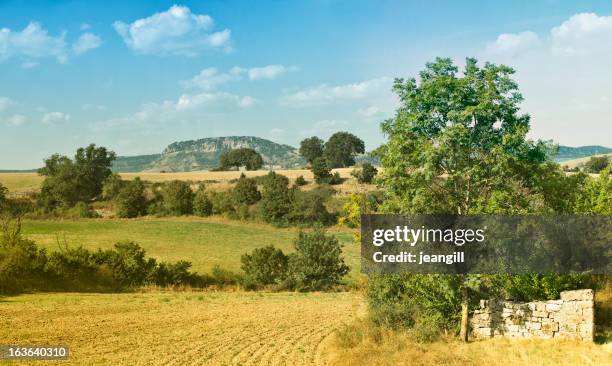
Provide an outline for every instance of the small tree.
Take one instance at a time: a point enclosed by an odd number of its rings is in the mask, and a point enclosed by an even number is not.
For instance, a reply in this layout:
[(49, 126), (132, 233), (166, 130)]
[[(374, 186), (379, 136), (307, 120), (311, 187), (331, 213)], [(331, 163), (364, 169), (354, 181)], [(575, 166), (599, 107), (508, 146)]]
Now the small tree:
[(113, 173), (106, 178), (103, 183), (102, 193), (102, 197), (106, 200), (113, 200), (118, 195), (122, 188), (126, 185), (126, 181), (122, 180), (120, 175), (116, 173)]
[(145, 187), (139, 177), (136, 177), (135, 179), (126, 183), (116, 196), (114, 200), (118, 217), (125, 218), (131, 218), (146, 214), (146, 206)]
[(288, 258), (281, 250), (271, 246), (254, 249), (251, 253), (242, 255), (241, 259), (242, 265), (241, 267), (247, 276), (260, 285), (267, 285), (281, 282), (286, 277), (288, 265)]
[(585, 170), (590, 173), (599, 173), (607, 167), (610, 163), (610, 158), (607, 156), (592, 156), (585, 164)]
[(332, 235), (327, 236), (323, 230), (318, 229), (310, 233), (300, 232), (294, 242), (295, 252), (289, 256), (289, 272), (290, 280), (297, 290), (304, 291), (312, 291), (328, 289), (335, 285), (339, 284), (341, 279), (349, 272), (349, 268), (344, 262), (342, 255), (342, 248), (337, 239)]
[(320, 157), (314, 160), (311, 167), (315, 180), (319, 184), (328, 183), (331, 177), (332, 177), (331, 173), (331, 169), (328, 162), (326, 158)]
[(296, 178), (295, 183), (296, 186), (303, 186), (307, 184), (309, 184), (308, 183), (302, 175), (301, 175)]
[(323, 142), (319, 137), (313, 136), (314, 137), (307, 138), (300, 142), (299, 154), (306, 159), (308, 163), (312, 164), (315, 159), (321, 157), (323, 154)]
[(178, 216), (191, 214), (193, 211), (193, 193), (189, 185), (185, 182), (177, 180), (173, 180), (164, 184), (162, 187), (163, 207), (166, 214)]
[(260, 204), (260, 211), (263, 218), (266, 222), (281, 223), (291, 208), (290, 196), (288, 187), (289, 181), (287, 177), (277, 174), (274, 172), (270, 172), (266, 177), (263, 184)]
[(335, 168), (351, 166), (355, 164), (355, 160), (354, 159), (357, 154), (361, 154), (365, 152), (365, 145), (363, 141), (351, 133), (345, 132), (338, 132), (333, 134), (325, 144), (324, 149), (324, 155), (328, 161), (331, 168)]
[(6, 202), (8, 193), (8, 189), (0, 183), (0, 210), (3, 208)]
[(213, 203), (209, 197), (207, 193), (203, 184), (202, 184), (197, 191), (194, 196), (193, 207), (193, 211), (195, 215), (203, 217), (210, 216), (213, 212)]
[(356, 169), (351, 172), (351, 175), (355, 177), (359, 183), (364, 184), (368, 184), (372, 183), (373, 179), (378, 172), (376, 168), (369, 162), (364, 162), (359, 169)]
[(243, 173), (232, 190), (232, 197), (236, 205), (242, 204), (249, 205), (257, 203), (261, 199), (261, 195), (258, 190), (256, 182), (252, 179), (246, 178)]

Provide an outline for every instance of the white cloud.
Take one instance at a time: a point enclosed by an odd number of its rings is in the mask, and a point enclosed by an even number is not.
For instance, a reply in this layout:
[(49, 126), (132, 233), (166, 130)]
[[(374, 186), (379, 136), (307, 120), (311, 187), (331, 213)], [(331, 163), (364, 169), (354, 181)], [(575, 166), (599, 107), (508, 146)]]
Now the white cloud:
[(71, 118), (70, 115), (66, 114), (62, 112), (49, 112), (44, 114), (41, 120), (42, 123), (49, 124), (64, 122), (68, 122)]
[(89, 32), (86, 32), (81, 35), (73, 45), (73, 52), (77, 55), (81, 55), (89, 50), (97, 48), (101, 46), (102, 42), (101, 38), (96, 35)]
[(373, 106), (369, 106), (366, 108), (362, 108), (358, 109), (358, 113), (363, 116), (366, 117), (372, 117), (377, 115), (381, 113), (382, 111), (377, 107)]
[(248, 75), (250, 80), (269, 79), (275, 79), (284, 74), (290, 71), (296, 71), (299, 69), (294, 66), (290, 67), (286, 67), (282, 65), (269, 65), (262, 67), (258, 67), (252, 68), (248, 70)]
[(88, 103), (86, 104), (85, 104), (80, 108), (84, 111), (102, 111), (107, 109), (107, 107), (103, 105)]
[(85, 23), (81, 23), (80, 28), (80, 29), (84, 31), (87, 30), (91, 29), (92, 28), (90, 24), (83, 22)]
[(206, 15), (193, 14), (188, 7), (175, 5), (164, 12), (160, 12), (146, 18), (139, 19), (129, 24), (117, 20), (113, 25), (118, 34), (122, 37), (127, 46), (138, 53), (149, 54), (170, 54), (186, 56), (195, 56), (207, 49), (215, 49), (231, 50), (231, 33), (229, 29), (213, 32), (214, 22), (210, 16)]
[(253, 106), (258, 103), (257, 99), (254, 98), (250, 96), (245, 96), (241, 98), (238, 104), (241, 108), (248, 108)]
[(315, 105), (323, 105), (343, 100), (353, 100), (369, 98), (389, 91), (391, 87), (392, 79), (387, 77), (382, 77), (356, 83), (332, 86), (326, 84), (322, 84), (316, 87), (304, 89), (281, 96), (279, 101), (281, 105), (296, 107), (310, 106)]
[(209, 91), (216, 90), (219, 86), (228, 82), (240, 80), (240, 74), (242, 69), (236, 68), (231, 69), (229, 73), (220, 73), (216, 68), (212, 67), (203, 69), (202, 71), (191, 79), (186, 81), (181, 81), (181, 83), (184, 87), (191, 88), (198, 88), (205, 91)]
[(600, 48), (604, 47), (608, 48), (612, 46), (612, 16), (599, 16), (593, 13), (581, 13), (574, 15), (557, 27), (552, 28), (551, 32), (552, 44), (553, 50), (572, 54), (580, 52), (589, 52), (594, 48)]
[[(515, 77), (525, 99), (520, 109), (532, 116), (530, 137), (534, 138), (553, 139), (559, 143), (573, 146), (598, 144), (609, 145), (612, 128), (609, 118), (612, 113), (612, 104), (601, 96), (609, 96), (612, 82), (612, 75), (609, 71), (609, 61), (612, 57), (612, 16), (602, 16), (591, 13), (580, 13), (570, 17), (539, 36), (535, 35), (520, 37), (513, 42), (508, 41), (507, 53), (491, 53), (491, 42), (483, 50), (483, 58), (493, 62), (510, 65), (517, 71)], [(539, 43), (528, 48), (529, 40), (539, 39)], [(595, 130), (600, 132), (597, 134), (588, 133)], [(529, 48), (529, 52), (517, 52)], [(528, 34), (531, 32), (523, 32), (518, 34)]]
[(10, 98), (6, 97), (0, 97), (0, 112), (6, 111), (13, 103), (13, 102)]
[(18, 126), (23, 124), (27, 122), (27, 118), (23, 115), (19, 114), (14, 114), (16, 115), (9, 116), (4, 118), (0, 117), (0, 122), (6, 124), (10, 126)]
[(48, 31), (42, 28), (40, 24), (36, 22), (31, 22), (21, 31), (13, 31), (7, 28), (0, 28), (0, 60), (15, 57), (27, 59), (55, 58), (58, 62), (63, 63), (67, 62), (67, 57), (65, 37), (66, 33), (64, 31), (61, 35), (54, 37), (49, 35)]
[(538, 47), (541, 43), (540, 39), (536, 33), (529, 31), (513, 34), (506, 33), (499, 35), (495, 41), (491, 42), (486, 45), (486, 53), (493, 54), (511, 56), (515, 56), (523, 53)]

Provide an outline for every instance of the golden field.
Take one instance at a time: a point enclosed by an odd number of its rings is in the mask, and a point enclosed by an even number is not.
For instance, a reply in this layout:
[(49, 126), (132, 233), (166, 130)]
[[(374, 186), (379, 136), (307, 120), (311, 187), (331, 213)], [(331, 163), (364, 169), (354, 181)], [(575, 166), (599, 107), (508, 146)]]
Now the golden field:
[(299, 365), (326, 365), (336, 329), (353, 319), (363, 308), (361, 299), (352, 293), (306, 293), (214, 292), (155, 292), (112, 294), (84, 294), (64, 293), (24, 295), (0, 299), (0, 344), (67, 344), (70, 348), (70, 361), (42, 361), (46, 365)]
[[(357, 293), (284, 293), (191, 291), (163, 291), (153, 289), (144, 292), (115, 294), (89, 294), (67, 293), (31, 294), (0, 298), (0, 337), (2, 343), (65, 344), (70, 346), (71, 361), (44, 361), (45, 365), (343, 365), (473, 365), (477, 366), (500, 365), (612, 365), (612, 346), (575, 341), (499, 339), (464, 343), (449, 339), (427, 344), (416, 343), (406, 334), (382, 331), (375, 341), (365, 338), (347, 346), (345, 337), (338, 337), (337, 330), (359, 332), (359, 326), (349, 326), (365, 314), (364, 299)], [(18, 362), (19, 365), (41, 364), (37, 362)]]
[[(201, 182), (205, 182), (208, 188), (215, 190), (228, 190), (232, 185), (232, 181), (239, 178), (242, 173), (249, 177), (262, 176), (268, 174), (269, 170), (259, 170), (257, 171), (222, 171), (218, 172), (206, 171), (186, 172), (166, 173), (154, 172), (120, 173), (123, 179), (129, 180), (139, 177), (143, 180), (149, 182), (162, 182), (174, 180), (179, 180), (191, 182), (195, 185)], [(38, 191), (44, 178), (33, 172), (23, 173), (0, 173), (0, 183), (9, 189), (9, 193), (13, 195), (20, 195)], [(341, 184), (333, 187), (340, 193), (353, 193), (373, 190), (375, 186), (359, 184), (350, 174), (354, 168), (339, 168), (332, 171), (338, 172), (342, 178), (347, 179)], [(313, 182), (313, 175), (311, 171), (306, 169), (296, 169), (292, 170), (276, 170), (275, 172), (288, 177), (292, 184), (298, 176), (302, 176), (309, 182)], [(303, 188), (307, 189), (314, 186), (312, 183)]]

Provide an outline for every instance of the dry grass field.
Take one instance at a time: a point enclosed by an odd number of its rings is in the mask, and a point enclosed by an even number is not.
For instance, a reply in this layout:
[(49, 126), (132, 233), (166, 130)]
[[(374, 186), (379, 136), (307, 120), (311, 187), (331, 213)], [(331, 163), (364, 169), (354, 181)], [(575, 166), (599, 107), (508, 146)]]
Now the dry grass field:
[[(65, 293), (24, 295), (0, 299), (0, 344), (65, 344), (69, 346), (71, 360), (67, 362), (39, 361), (29, 364), (60, 365), (326, 365), (336, 329), (363, 312), (363, 302), (357, 295), (350, 293), (307, 293), (213, 292), (155, 292), (147, 293), (103, 294), (83, 294)], [(5, 363), (10, 364), (28, 365), (28, 362)]]
[[(208, 171), (165, 173), (154, 172), (120, 173), (123, 178), (129, 180), (139, 177), (144, 181), (153, 182), (162, 182), (174, 180), (179, 180), (188, 181), (196, 185), (200, 182), (206, 182), (208, 188), (214, 190), (228, 190), (232, 185), (232, 181), (239, 178), (242, 173), (249, 177), (253, 177), (266, 175), (270, 171), (264, 170), (257, 171), (234, 171), (214, 172)], [(43, 178), (36, 173), (0, 173), (0, 183), (7, 187), (11, 195), (21, 195), (32, 192), (37, 192), (42, 184)], [(359, 184), (350, 174), (354, 168), (341, 168), (332, 170), (338, 172), (342, 178), (345, 178), (345, 182), (334, 187), (339, 193), (344, 194), (371, 191), (376, 188), (372, 185), (367, 185)], [(293, 170), (277, 170), (276, 172), (289, 178), (292, 184), (298, 176), (302, 176), (309, 182), (313, 182), (313, 176), (311, 171), (306, 169), (297, 169)], [(315, 186), (312, 183), (303, 188), (308, 189)]]
[(612, 153), (608, 153), (610, 154), (595, 155), (581, 158), (564, 161), (559, 163), (559, 165), (563, 167), (566, 166), (571, 169), (577, 167), (579, 167), (583, 165), (593, 157), (596, 156), (607, 156), (612, 158)]

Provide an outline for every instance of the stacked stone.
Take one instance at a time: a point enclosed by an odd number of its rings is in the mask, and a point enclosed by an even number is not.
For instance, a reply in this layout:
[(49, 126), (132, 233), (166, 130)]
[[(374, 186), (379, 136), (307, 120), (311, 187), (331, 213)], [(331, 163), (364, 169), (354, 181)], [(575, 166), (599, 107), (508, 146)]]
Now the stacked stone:
[(524, 303), (495, 300), (481, 300), (479, 309), (475, 310), (471, 320), (471, 328), (473, 337), (478, 338), (506, 337), (525, 338), (535, 337), (542, 338), (558, 338), (575, 339), (592, 341), (594, 334), (594, 298), (592, 289), (568, 291), (561, 292), (561, 300), (554, 300)]

